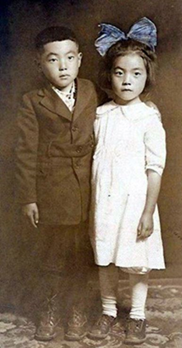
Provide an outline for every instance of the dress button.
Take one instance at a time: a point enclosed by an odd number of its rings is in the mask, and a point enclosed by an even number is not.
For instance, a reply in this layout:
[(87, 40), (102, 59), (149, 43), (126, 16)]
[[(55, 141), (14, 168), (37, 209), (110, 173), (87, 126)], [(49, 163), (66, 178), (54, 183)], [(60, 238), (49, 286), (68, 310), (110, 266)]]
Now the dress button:
[(73, 132), (77, 131), (79, 129), (75, 126), (73, 126), (72, 129)]

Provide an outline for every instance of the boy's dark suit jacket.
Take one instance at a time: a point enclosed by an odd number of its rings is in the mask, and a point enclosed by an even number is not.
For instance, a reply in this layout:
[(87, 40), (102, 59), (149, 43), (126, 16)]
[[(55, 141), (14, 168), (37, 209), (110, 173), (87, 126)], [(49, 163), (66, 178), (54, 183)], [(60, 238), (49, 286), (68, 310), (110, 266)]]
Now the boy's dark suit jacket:
[(93, 124), (95, 117), (96, 106), (98, 105), (97, 95), (94, 86), (90, 81), (82, 79), (77, 79), (77, 99), (75, 109), (73, 115), (54, 91), (50, 87), (46, 87), (40, 90), (33, 91), (24, 95), (17, 119), (18, 123), (19, 133), (16, 151), (17, 160), (16, 173), (17, 199), (20, 204), (37, 203), (39, 209), (40, 219), (40, 223), (44, 223), (53, 225), (62, 224), (70, 225), (79, 223), (87, 219), (88, 215), (90, 194), (90, 185), (91, 163), (94, 145), (93, 132)]

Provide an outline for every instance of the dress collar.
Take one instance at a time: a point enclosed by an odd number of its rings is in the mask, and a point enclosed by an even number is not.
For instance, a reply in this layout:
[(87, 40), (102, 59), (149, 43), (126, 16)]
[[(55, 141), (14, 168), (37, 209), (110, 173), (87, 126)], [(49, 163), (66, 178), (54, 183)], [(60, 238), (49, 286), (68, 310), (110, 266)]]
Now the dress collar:
[(155, 109), (152, 107), (147, 106), (144, 102), (140, 102), (136, 104), (126, 105), (122, 105), (115, 103), (113, 100), (97, 108), (97, 116), (100, 117), (104, 114), (114, 110), (119, 111), (119, 109), (126, 118), (130, 118), (132, 120), (147, 116), (154, 113)]

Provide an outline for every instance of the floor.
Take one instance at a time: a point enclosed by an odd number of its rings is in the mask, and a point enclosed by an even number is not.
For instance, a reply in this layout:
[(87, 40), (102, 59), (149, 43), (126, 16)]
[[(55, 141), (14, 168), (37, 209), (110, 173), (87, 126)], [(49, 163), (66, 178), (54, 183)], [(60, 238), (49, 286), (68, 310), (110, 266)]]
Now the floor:
[[(113, 328), (111, 333), (106, 339), (95, 341), (91, 340), (86, 337), (81, 342), (68, 342), (64, 340), (64, 329), (62, 323), (57, 329), (57, 337), (52, 341), (48, 343), (39, 342), (34, 339), (35, 327), (33, 320), (29, 318), (29, 314), (25, 302), (24, 313), (20, 311), (12, 304), (1, 305), (0, 322), (0, 348), (87, 348), (93, 347), (98, 348), (125, 348), (130, 347), (123, 344), (124, 332), (124, 323), (129, 309), (130, 301), (128, 281), (121, 279), (119, 285), (119, 312), (118, 321)], [(151, 279), (147, 303), (147, 318), (148, 322), (147, 331), (147, 341), (138, 347), (143, 348), (182, 348), (182, 278), (172, 278), (162, 279)], [(89, 284), (92, 294), (92, 302), (94, 306), (91, 305), (89, 318), (90, 324), (97, 318), (100, 311), (100, 305), (98, 285), (97, 280), (92, 279)], [(14, 298), (22, 298), (19, 293), (14, 293)]]
[[(105, 340), (97, 341), (90, 340), (86, 336), (81, 342), (68, 342), (64, 340), (64, 319), (66, 312), (62, 312), (63, 320), (58, 328), (57, 337), (52, 341), (48, 343), (39, 342), (34, 339), (35, 327), (34, 315), (37, 311), (37, 309), (30, 300), (34, 282), (32, 277), (30, 260), (27, 256), (30, 252), (35, 241), (35, 237), (32, 236), (32, 243), (30, 237), (24, 238), (22, 244), (22, 235), (26, 237), (25, 230), (18, 233), (12, 233), (13, 228), (4, 228), (5, 233), (0, 235), (0, 253), (1, 257), (0, 280), (0, 348), (103, 348), (128, 348), (123, 343), (124, 332), (123, 332), (126, 316), (129, 310), (130, 302), (128, 283), (126, 273), (120, 278), (119, 295), (119, 315), (117, 324), (113, 328), (111, 333)], [(147, 332), (147, 341), (139, 347), (144, 348), (182, 348), (182, 264), (171, 264), (167, 263), (167, 267), (165, 271), (160, 271), (152, 272), (147, 303), (147, 319), (148, 323)], [(89, 326), (98, 318), (101, 311), (97, 273), (94, 270), (90, 277), (90, 284), (91, 296), (89, 316)], [(12, 245), (12, 247), (7, 250), (7, 245)], [(14, 224), (16, 228), (16, 220)]]

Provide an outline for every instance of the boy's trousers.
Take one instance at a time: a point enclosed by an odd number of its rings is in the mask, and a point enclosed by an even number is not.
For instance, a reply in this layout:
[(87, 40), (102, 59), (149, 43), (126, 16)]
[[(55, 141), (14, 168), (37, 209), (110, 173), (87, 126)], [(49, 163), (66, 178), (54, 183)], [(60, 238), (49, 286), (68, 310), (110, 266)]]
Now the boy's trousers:
[(89, 275), (94, 264), (92, 250), (90, 243), (88, 231), (88, 223), (82, 223), (78, 225), (68, 226), (63, 225), (59, 226), (51, 226), (43, 225), (39, 226), (37, 244), (35, 250), (34, 255), (38, 261), (38, 265), (39, 281), (38, 287), (41, 292), (41, 297), (44, 299), (53, 297), (54, 295), (58, 295), (60, 301), (63, 301), (67, 309), (77, 304), (81, 309), (86, 306), (88, 293), (87, 290)]

